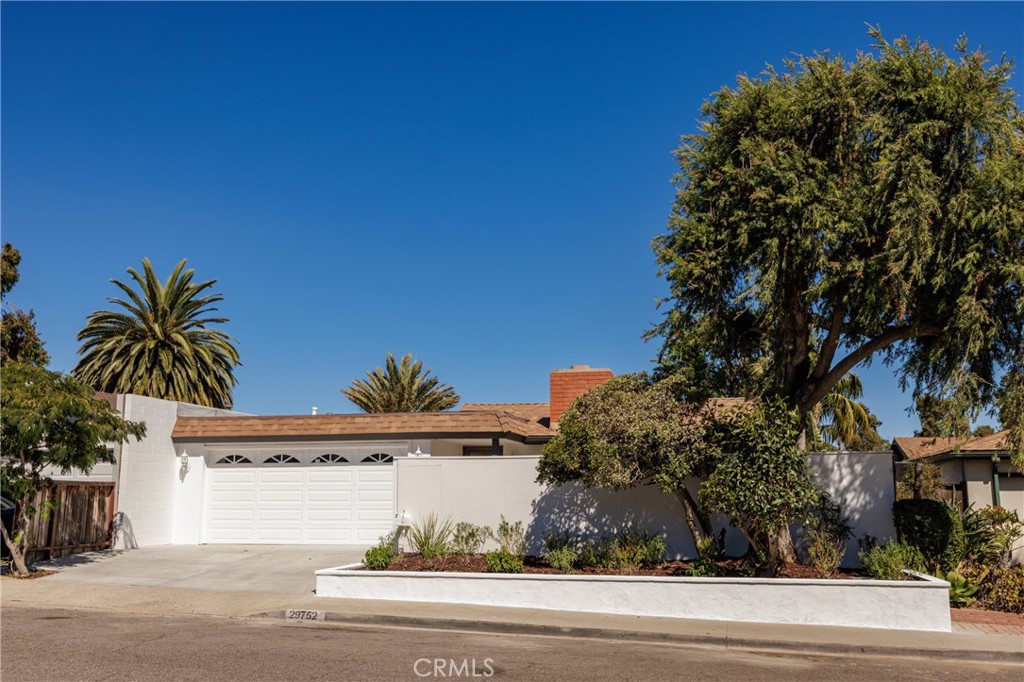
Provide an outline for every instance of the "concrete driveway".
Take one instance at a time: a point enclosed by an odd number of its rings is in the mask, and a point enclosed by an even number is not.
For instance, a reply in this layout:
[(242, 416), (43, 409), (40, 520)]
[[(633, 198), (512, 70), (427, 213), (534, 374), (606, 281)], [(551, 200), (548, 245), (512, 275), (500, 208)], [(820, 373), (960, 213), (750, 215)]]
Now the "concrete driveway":
[(131, 550), (87, 553), (38, 564), (39, 568), (48, 568), (60, 571), (59, 575), (49, 576), (46, 581), (143, 586), (200, 590), (288, 593), (308, 595), (314, 590), (314, 571), (360, 561), (366, 548), (345, 546), (263, 545), (175, 545), (151, 547)]

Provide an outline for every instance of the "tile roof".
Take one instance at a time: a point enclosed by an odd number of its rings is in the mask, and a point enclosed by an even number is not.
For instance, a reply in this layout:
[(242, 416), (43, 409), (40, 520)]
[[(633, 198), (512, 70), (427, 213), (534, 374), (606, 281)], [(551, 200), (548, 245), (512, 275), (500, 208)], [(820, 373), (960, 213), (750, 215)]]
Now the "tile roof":
[(459, 408), (461, 412), (506, 412), (520, 416), (534, 422), (549, 418), (550, 412), (550, 403), (466, 403)]
[(907, 437), (894, 439), (894, 447), (909, 460), (916, 460), (954, 452), (995, 452), (1005, 450), (1008, 446), (1007, 437), (1009, 432), (1005, 430), (983, 437), (964, 438), (948, 437)]
[(171, 436), (176, 441), (209, 442), (227, 440), (295, 439), (306, 440), (441, 437), (510, 438), (515, 440), (538, 439), (545, 440), (554, 435), (550, 430), (523, 417), (505, 412), (469, 412), (454, 412), (359, 414), (240, 417), (179, 417)]

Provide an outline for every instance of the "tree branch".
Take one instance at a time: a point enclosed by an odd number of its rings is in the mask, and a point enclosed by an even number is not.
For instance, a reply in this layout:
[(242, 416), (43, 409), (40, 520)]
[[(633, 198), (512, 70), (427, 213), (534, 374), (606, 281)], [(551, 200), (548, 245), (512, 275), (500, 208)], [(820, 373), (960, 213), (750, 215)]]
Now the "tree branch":
[(833, 360), (841, 338), (841, 330), (847, 307), (842, 301), (836, 305), (828, 332), (820, 350), (812, 376), (813, 380), (820, 380), (827, 372)]
[(873, 353), (899, 341), (912, 338), (937, 335), (942, 329), (941, 325), (933, 323), (926, 324), (889, 327), (881, 334), (872, 338), (846, 356), (827, 373), (820, 381), (808, 384), (796, 406), (802, 412), (806, 412), (826, 396), (840, 379), (855, 366), (872, 355)]

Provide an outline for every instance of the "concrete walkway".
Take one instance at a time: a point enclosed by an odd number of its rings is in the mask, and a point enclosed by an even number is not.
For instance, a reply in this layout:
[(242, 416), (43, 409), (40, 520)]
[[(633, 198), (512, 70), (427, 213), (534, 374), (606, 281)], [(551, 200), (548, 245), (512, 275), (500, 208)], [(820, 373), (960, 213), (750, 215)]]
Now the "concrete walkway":
[(359, 562), (366, 548), (346, 546), (262, 545), (174, 545), (152, 547), (123, 551), (92, 552), (35, 564), (37, 569), (58, 570), (59, 574), (46, 578), (47, 582), (62, 582), (178, 588), (218, 591), (267, 592), (312, 595), (315, 584), (314, 571), (321, 568)]
[[(150, 615), (172, 615), (275, 619), (284, 621), (286, 610), (295, 609), (320, 612), (324, 626), (401, 627), (669, 642), (700, 646), (754, 650), (808, 651), (829, 654), (916, 657), (1024, 663), (1024, 638), (1014, 635), (970, 633), (936, 633), (836, 627), (777, 625), (623, 616), (480, 606), (321, 598), (311, 594), (313, 570), (351, 561), (336, 548), (245, 548), (206, 547), (137, 549), (114, 557), (101, 556), (63, 568), (61, 574), (33, 580), (4, 579), (1, 584), (3, 605), (91, 609)], [(159, 585), (152, 574), (132, 575), (135, 571), (157, 567), (170, 581)], [(231, 578), (215, 577), (219, 565)], [(288, 584), (288, 575), (300, 584)], [(273, 579), (260, 574), (271, 571)]]

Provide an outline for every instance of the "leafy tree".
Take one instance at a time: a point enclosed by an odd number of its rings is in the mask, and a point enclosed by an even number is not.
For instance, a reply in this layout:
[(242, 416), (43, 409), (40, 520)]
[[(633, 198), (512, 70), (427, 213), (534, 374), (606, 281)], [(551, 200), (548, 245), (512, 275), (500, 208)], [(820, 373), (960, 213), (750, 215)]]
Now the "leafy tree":
[(93, 390), (71, 377), (30, 365), (12, 363), (4, 367), (2, 393), (0, 397), (0, 432), (3, 444), (3, 457), (0, 461), (0, 483), (6, 495), (16, 502), (17, 516), (13, 536), (3, 527), (3, 541), (10, 548), (16, 575), (28, 575), (24, 558), (28, 540), (25, 530), (38, 510), (32, 505), (37, 493), (51, 482), (43, 472), (46, 467), (53, 466), (67, 474), (73, 468), (88, 472), (96, 463), (114, 461), (106, 444), (126, 441), (129, 436), (140, 438), (145, 435), (145, 424), (125, 421), (105, 402), (95, 398)]
[(970, 434), (970, 418), (968, 414), (969, 407), (964, 399), (955, 397), (945, 398), (930, 394), (921, 394), (915, 398), (915, 410), (918, 415), (921, 427), (914, 435), (920, 437), (964, 437)]
[(341, 389), (342, 393), (362, 410), (371, 413), (404, 412), (430, 412), (447, 410), (457, 405), (461, 398), (451, 386), (440, 383), (439, 379), (430, 375), (430, 368), (424, 370), (422, 361), (414, 360), (412, 354), (406, 354), (398, 363), (393, 353), (387, 353), (384, 368), (378, 367), (366, 373), (367, 380), (355, 379), (348, 389)]
[(130, 267), (128, 271), (140, 291), (116, 279), (112, 281), (129, 299), (109, 298), (120, 310), (93, 312), (78, 335), (80, 360), (72, 372), (76, 377), (97, 390), (115, 393), (129, 393), (220, 408), (232, 406), (232, 390), (236, 383), (233, 371), (239, 363), (238, 353), (229, 334), (210, 326), (228, 322), (226, 317), (204, 317), (217, 309), (212, 305), (224, 299), (220, 294), (205, 293), (217, 280), (193, 283), (194, 270), (184, 270), (187, 260), (180, 261), (164, 284), (160, 282), (148, 258), (143, 260), (143, 275)]
[(796, 520), (807, 520), (821, 498), (821, 491), (812, 477), (807, 456), (797, 448), (797, 435), (801, 427), (800, 416), (779, 400), (726, 412), (717, 419), (712, 440), (720, 454), (710, 474), (701, 487), (700, 500), (710, 510), (725, 514), (742, 530), (759, 565), (773, 576), (785, 554), (773, 545), (779, 542), (780, 530)]
[(980, 425), (973, 430), (972, 435), (975, 437), (983, 437), (991, 435), (997, 432), (993, 426), (985, 424), (986, 425)]
[(714, 447), (707, 439), (707, 425), (712, 414), (710, 406), (677, 399), (681, 381), (669, 379), (657, 383), (643, 373), (618, 376), (578, 397), (560, 418), (558, 434), (546, 444), (538, 468), (538, 482), (559, 484), (579, 480), (586, 486), (618, 490), (653, 484), (679, 501), (689, 530), (697, 547), (712, 534), (709, 515), (685, 486), (688, 476), (705, 477), (714, 455)]
[[(668, 232), (653, 241), (657, 257), (670, 288), (667, 316), (649, 335), (663, 337), (662, 360), (688, 376), (729, 377), (742, 395), (779, 398), (805, 418), (852, 369), (875, 358), (897, 366), (900, 381), (920, 392), (962, 396), (972, 405), (1003, 404), (1003, 420), (1019, 440), (1024, 428), (1024, 208), (1024, 118), (1008, 85), (1012, 64), (969, 49), (965, 38), (957, 41), (955, 58), (923, 42), (887, 41), (873, 28), (877, 49), (849, 63), (825, 53), (787, 61), (783, 72), (771, 68), (760, 78), (739, 77), (736, 88), (723, 88), (704, 104), (701, 131), (685, 137), (678, 151), (677, 193)], [(750, 368), (759, 364), (763, 373), (753, 378)]]
[(33, 310), (23, 311), (6, 300), (6, 296), (20, 279), (18, 268), (22, 258), (20, 252), (9, 243), (4, 243), (0, 260), (0, 294), (3, 298), (2, 307), (2, 321), (0, 321), (0, 364), (5, 365), (12, 362), (21, 362), (44, 367), (49, 361), (49, 356), (37, 331)]

